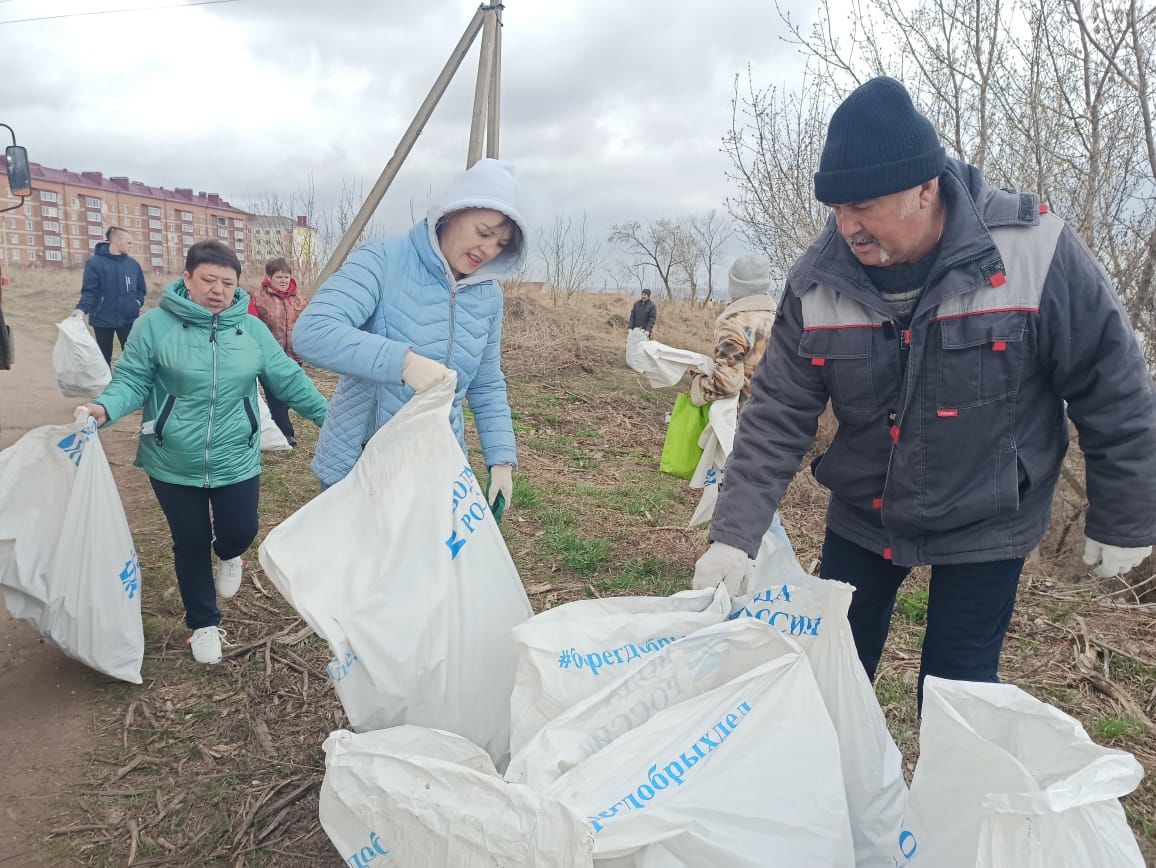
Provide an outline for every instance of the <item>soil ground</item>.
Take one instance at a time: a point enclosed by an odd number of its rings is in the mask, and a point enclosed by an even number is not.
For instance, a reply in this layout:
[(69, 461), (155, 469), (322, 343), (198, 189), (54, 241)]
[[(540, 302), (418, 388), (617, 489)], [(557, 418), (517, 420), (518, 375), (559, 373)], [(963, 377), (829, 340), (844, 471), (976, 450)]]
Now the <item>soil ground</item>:
[[(345, 719), (322, 670), (330, 655), (259, 571), (254, 548), (246, 558), (246, 585), (223, 609), (232, 646), (221, 667), (197, 667), (188, 656), (165, 524), (140, 472), (132, 468), (133, 422), (125, 421), (103, 437), (116, 474), (143, 567), (146, 650), (142, 687), (110, 682), (69, 661), (20, 624), (0, 623), (0, 864), (341, 866), (317, 821), (317, 789), (323, 771), (320, 742)], [(516, 288), (508, 293), (504, 348), (521, 463), (504, 535), (537, 611), (589, 595), (665, 594), (687, 587), (706, 533), (684, 527), (697, 499), (683, 482), (657, 474), (658, 453), (676, 390), (654, 390), (621, 364), (628, 298), (581, 295), (553, 303), (539, 292)], [(1133, 752), (1149, 771), (1156, 767), (1156, 634), (1150, 565), (1122, 583), (1091, 583), (1079, 563), (1083, 503), (1078, 455), (1058, 493), (1053, 529), (1026, 569), (1003, 660), (1002, 677), (1078, 718), (1095, 741)], [(4, 303), (17, 333), (17, 369), (0, 373), (0, 446), (34, 425), (66, 422), (76, 401), (59, 398), (51, 373), (52, 325), (71, 308), (76, 275), (16, 272)], [(876, 691), (910, 775), (919, 749), (913, 690), (926, 618), (926, 571), (916, 571), (902, 589)], [(265, 456), (260, 537), (316, 493), (316, 482), (308, 468), (316, 432), (302, 421), (295, 452)], [(804, 567), (820, 557), (826, 494), (807, 473), (799, 473), (781, 509)], [(656, 338), (672, 345), (707, 350), (714, 312), (660, 299)], [(1156, 856), (1156, 785), (1150, 775), (1123, 804), (1150, 864)], [(312, 371), (323, 392), (333, 388), (333, 376)], [(830, 440), (832, 424), (825, 419), (816, 449)]]

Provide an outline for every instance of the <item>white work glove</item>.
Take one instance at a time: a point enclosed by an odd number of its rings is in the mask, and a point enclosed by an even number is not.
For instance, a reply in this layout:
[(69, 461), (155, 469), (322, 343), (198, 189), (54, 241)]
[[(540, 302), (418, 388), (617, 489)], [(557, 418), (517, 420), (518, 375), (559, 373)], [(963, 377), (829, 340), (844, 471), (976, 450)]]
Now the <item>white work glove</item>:
[(69, 316), (74, 318), (78, 317), (84, 319), (86, 315), (84, 311), (78, 308), (76, 308)]
[(503, 464), (489, 467), (490, 475), (487, 490), (487, 498), (496, 521), (500, 522), (505, 512), (511, 503), (513, 486), (513, 465)]
[(707, 551), (696, 562), (692, 588), (697, 590), (717, 587), (720, 582), (724, 583), (732, 597), (742, 594), (742, 588), (750, 562), (745, 552), (732, 546), (715, 541)]
[(1086, 542), (1083, 558), (1084, 563), (1093, 569), (1093, 575), (1103, 578), (1125, 575), (1152, 554), (1153, 546), (1131, 547), (1119, 547), (1101, 543), (1089, 537)]
[(408, 350), (403, 364), (402, 375), (403, 382), (418, 394), (427, 391), (440, 383), (449, 374), (449, 370), (444, 365)]

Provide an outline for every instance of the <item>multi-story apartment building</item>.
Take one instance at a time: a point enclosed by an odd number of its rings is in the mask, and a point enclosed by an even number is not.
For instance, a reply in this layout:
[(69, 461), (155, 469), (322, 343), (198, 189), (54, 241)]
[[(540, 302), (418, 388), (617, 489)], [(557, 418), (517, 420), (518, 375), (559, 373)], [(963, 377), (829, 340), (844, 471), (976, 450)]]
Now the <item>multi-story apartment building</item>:
[[(83, 264), (109, 227), (118, 226), (132, 233), (135, 242), (133, 254), (147, 271), (173, 273), (181, 271), (188, 247), (196, 241), (215, 238), (234, 248), (243, 263), (263, 264), (265, 260), (254, 254), (250, 224), (254, 216), (223, 201), (218, 194), (150, 186), (126, 177), (105, 177), (99, 172), (72, 172), (65, 169), (54, 169), (32, 163), (32, 194), (23, 208), (0, 215), (0, 259), (6, 263), (50, 267), (77, 267)], [(276, 254), (296, 261), (292, 232)], [(15, 204), (4, 175), (0, 174), (0, 202)]]
[(258, 265), (276, 257), (285, 257), (298, 270), (311, 274), (316, 268), (316, 242), (317, 230), (309, 226), (306, 218), (300, 215), (295, 219), (278, 216), (252, 216), (248, 224), (251, 240), (250, 250), (253, 262)]

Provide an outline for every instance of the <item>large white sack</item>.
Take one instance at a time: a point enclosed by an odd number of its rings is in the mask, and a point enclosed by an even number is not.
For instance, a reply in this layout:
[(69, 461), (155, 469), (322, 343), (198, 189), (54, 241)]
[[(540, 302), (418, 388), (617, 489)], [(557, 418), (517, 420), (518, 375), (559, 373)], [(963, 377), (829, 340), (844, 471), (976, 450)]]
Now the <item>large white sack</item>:
[(708, 523), (712, 519), (720, 487), (723, 481), (726, 462), (732, 448), (737, 421), (738, 395), (713, 402), (709, 405), (708, 424), (700, 437), (699, 445), (703, 450), (703, 454), (689, 483), (690, 487), (702, 489), (703, 493), (688, 526), (693, 527)]
[(683, 592), (667, 597), (616, 597), (575, 601), (541, 613), (515, 628), (512, 633), (518, 661), (510, 703), (512, 752), (517, 752), (542, 726), (575, 703), (601, 690), (606, 683), (645, 663), (649, 656), (673, 641), (706, 626), (724, 621), (731, 612), (731, 600), (723, 585), (716, 589)]
[(919, 759), (914, 775), (896, 865), (924, 868), (1143, 868), (1144, 862), (1118, 799), (1132, 791), (1143, 777), (1143, 769), (1131, 754), (1095, 745), (1077, 720), (1010, 684), (962, 682), (930, 677), (925, 680)]
[(508, 868), (581, 868), (592, 865), (592, 832), (579, 816), (567, 807), (524, 786), (507, 784), (499, 777), (487, 753), (458, 735), (410, 725), (365, 733), (333, 732), (325, 742), (326, 770), (319, 797), (320, 823), (347, 865), (362, 868), (378, 863), (414, 868), (488, 868), (498, 865)]
[(286, 438), (272, 418), (266, 401), (262, 395), (258, 394), (260, 421), (260, 451), (287, 451), (293, 449)]
[(451, 376), (432, 390), (415, 396), (372, 437), (350, 475), (312, 500), (270, 533), (258, 551), (262, 567), (290, 604), (328, 642), (335, 657), (328, 670), (353, 729), (363, 730), (410, 723), (457, 732), (486, 749), (500, 766), (509, 750), (509, 701), (515, 662), (510, 629), (531, 615), (529, 602), (483, 493), (449, 424), (456, 379)]
[(714, 360), (708, 355), (688, 350), (672, 347), (653, 340), (645, 340), (639, 347), (638, 370), (645, 375), (653, 388), (661, 388), (675, 386), (688, 370), (696, 370), (705, 374), (714, 374)]
[(650, 338), (645, 329), (635, 328), (629, 330), (627, 335), (626, 356), (626, 363), (629, 368), (637, 372), (642, 372), (643, 358), (641, 352), (641, 344)]
[[(836, 737), (806, 658), (796, 643), (761, 625), (749, 622), (706, 628), (711, 641), (686, 647), (702, 652), (697, 662), (681, 658), (685, 639), (667, 647), (646, 665), (655, 674), (652, 680), (629, 675), (586, 702), (587, 710), (600, 703), (612, 704), (632, 728), (566, 772), (544, 791), (582, 813), (595, 831), (595, 864), (617, 868), (684, 868), (789, 865), (793, 868), (850, 868), (855, 862)], [(632, 708), (653, 702), (655, 682), (689, 679), (688, 695), (696, 677), (711, 685), (720, 680), (713, 671), (723, 666), (739, 675), (649, 716), (630, 717)], [(758, 653), (736, 645), (737, 660), (730, 661), (731, 636), (754, 636), (761, 632), (763, 643)]]
[(59, 333), (53, 349), (53, 362), (59, 388), (65, 396), (73, 397), (96, 398), (111, 381), (111, 372), (94, 338), (88, 330), (82, 317), (70, 316), (56, 325)]
[(42, 637), (53, 640), (68, 656), (112, 677), (139, 684), (144, 650), (139, 563), (115, 481), (96, 430), (96, 423), (81, 409), (74, 424), (36, 428), (0, 454), (0, 581), (4, 602), (13, 617), (29, 621)]
[(901, 830), (908, 793), (902, 770), (902, 756), (888, 730), (885, 717), (859, 659), (847, 615), (854, 590), (851, 585), (798, 574), (787, 584), (779, 584), (735, 601), (735, 619), (756, 619), (797, 641), (807, 655), (826, 708), (837, 734), (858, 868), (892, 868), (892, 858)]

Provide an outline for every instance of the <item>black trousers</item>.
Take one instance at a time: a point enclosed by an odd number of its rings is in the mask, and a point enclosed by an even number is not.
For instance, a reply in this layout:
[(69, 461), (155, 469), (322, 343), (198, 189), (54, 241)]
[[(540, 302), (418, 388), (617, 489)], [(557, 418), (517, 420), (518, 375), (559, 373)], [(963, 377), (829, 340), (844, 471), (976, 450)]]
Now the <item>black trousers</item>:
[(265, 388), (264, 393), (271, 417), (278, 428), (285, 437), (291, 441), (295, 440), (295, 432), (289, 416), (289, 404), (274, 396), (269, 390)]
[(224, 561), (239, 556), (248, 548), (257, 535), (260, 475), (239, 483), (215, 488), (205, 488), (168, 483), (150, 478), (154, 492), (168, 522), (172, 536), (175, 569), (189, 629), (219, 625), (222, 617), (217, 605), (212, 552)]
[(95, 339), (107, 363), (111, 366), (114, 334), (119, 341), (122, 353), (133, 326), (131, 322), (128, 326), (112, 327), (93, 327)]
[[(929, 675), (956, 680), (995, 682), (1003, 643), (1012, 615), (1020, 576), (1024, 563), (1023, 558), (970, 564), (933, 565), (929, 593), (926, 632), (923, 645), (918, 687), (919, 708), (922, 704), (924, 678)], [(827, 530), (824, 542), (820, 577), (847, 582), (856, 588), (848, 614), (859, 658), (872, 682), (885, 644), (898, 589), (910, 570), (900, 566)]]

